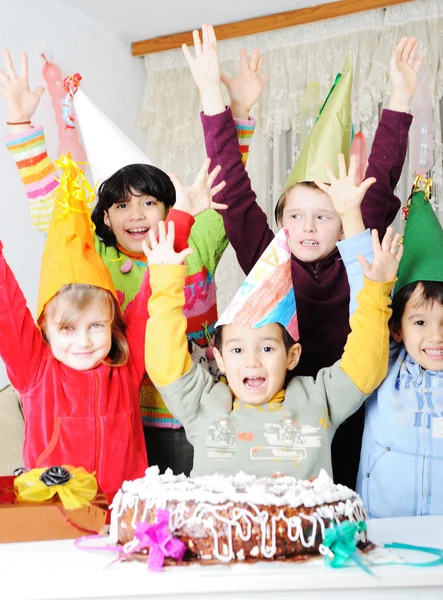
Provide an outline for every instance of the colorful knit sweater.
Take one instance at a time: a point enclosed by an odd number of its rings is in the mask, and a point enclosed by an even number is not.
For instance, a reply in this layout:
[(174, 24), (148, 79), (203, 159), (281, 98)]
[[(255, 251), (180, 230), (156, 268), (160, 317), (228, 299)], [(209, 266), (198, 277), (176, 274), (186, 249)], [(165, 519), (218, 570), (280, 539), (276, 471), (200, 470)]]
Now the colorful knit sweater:
[[(216, 269), (228, 242), (223, 223), (222, 217), (211, 209), (196, 218), (188, 241), (189, 245), (195, 251), (186, 259), (187, 271), (185, 287), (186, 302), (184, 312), (187, 318), (187, 336), (191, 346), (194, 360), (205, 365), (216, 379), (219, 375), (215, 361), (209, 361), (206, 352), (217, 318), (215, 275)], [(32, 127), (27, 131), (5, 137), (6, 146), (16, 163), (28, 197), (32, 221), (36, 229), (46, 233), (48, 229), (54, 203), (54, 192), (58, 185), (55, 175), (55, 168), (47, 153), (43, 129), (39, 127)], [(113, 246), (106, 246), (96, 235), (95, 240), (96, 249), (110, 272), (123, 311), (134, 298), (140, 288), (147, 263), (134, 259)], [(144, 426), (170, 428), (178, 428), (182, 425), (170, 414), (158, 392), (146, 376), (140, 391), (140, 407)], [(246, 163), (249, 145), (255, 126), (254, 120), (236, 122), (242, 160)], [(131, 260), (132, 264), (130, 270), (121, 268)]]

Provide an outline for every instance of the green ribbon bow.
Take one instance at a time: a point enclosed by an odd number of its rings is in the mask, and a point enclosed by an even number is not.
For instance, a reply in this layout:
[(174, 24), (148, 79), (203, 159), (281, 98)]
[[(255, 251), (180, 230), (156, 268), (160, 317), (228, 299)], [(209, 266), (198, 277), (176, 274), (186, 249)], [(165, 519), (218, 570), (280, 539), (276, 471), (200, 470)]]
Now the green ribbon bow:
[[(330, 528), (326, 530), (324, 540), (320, 550), (324, 556), (324, 561), (327, 566), (334, 568), (342, 568), (349, 560), (353, 560), (362, 570), (373, 576), (373, 573), (359, 556), (359, 552), (357, 548), (357, 544), (361, 533), (366, 531), (366, 523), (362, 521), (352, 523), (347, 520), (336, 524), (332, 524)], [(399, 565), (417, 567), (431, 567), (443, 565), (443, 549), (424, 547), (414, 545), (399, 543), (391, 543), (389, 544), (384, 544), (383, 548), (391, 548), (424, 552), (438, 556), (434, 560), (422, 563), (406, 562), (401, 563), (393, 562), (385, 562), (373, 563), (374, 566)]]
[(333, 524), (325, 533), (323, 544), (323, 549), (328, 549), (325, 553), (324, 560), (326, 565), (333, 568), (338, 568), (342, 567), (351, 559), (363, 570), (369, 574), (373, 574), (370, 570), (359, 557), (357, 553), (357, 544), (361, 533), (366, 531), (366, 523), (362, 521), (352, 523), (347, 520), (338, 524)]

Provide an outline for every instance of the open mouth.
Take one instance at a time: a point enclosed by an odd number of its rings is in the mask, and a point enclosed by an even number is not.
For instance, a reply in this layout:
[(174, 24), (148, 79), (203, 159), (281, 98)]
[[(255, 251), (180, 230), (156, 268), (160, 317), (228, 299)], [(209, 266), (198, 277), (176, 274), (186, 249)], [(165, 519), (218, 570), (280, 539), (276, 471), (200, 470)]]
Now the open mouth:
[(320, 246), (319, 245), (319, 243), (317, 241), (313, 240), (303, 240), (299, 243), (303, 246), (306, 247), (311, 247), (311, 248)]
[(140, 239), (144, 238), (149, 230), (149, 228), (143, 227), (137, 227), (139, 228), (135, 228), (127, 229), (126, 231), (130, 236), (136, 239)]
[(265, 383), (265, 378), (261, 377), (251, 377), (247, 378), (243, 378), (243, 384), (247, 389), (255, 391), (262, 389)]

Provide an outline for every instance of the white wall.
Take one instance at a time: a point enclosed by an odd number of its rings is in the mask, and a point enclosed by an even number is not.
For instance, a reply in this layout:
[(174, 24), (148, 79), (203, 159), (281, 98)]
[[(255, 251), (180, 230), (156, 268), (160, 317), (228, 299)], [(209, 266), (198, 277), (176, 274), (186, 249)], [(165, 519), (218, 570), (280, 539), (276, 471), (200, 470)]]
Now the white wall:
[[(135, 142), (140, 144), (142, 139), (137, 124), (145, 78), (142, 60), (132, 58), (130, 51), (130, 45), (106, 30), (98, 23), (76, 10), (61, 6), (52, 0), (7, 0), (1, 2), (0, 15), (0, 47), (9, 49), (17, 65), (22, 50), (28, 52), (31, 88), (45, 84), (42, 75), (43, 60), (37, 55), (36, 44), (39, 40), (48, 43), (53, 51), (53, 62), (58, 65), (64, 75), (70, 75), (78, 71), (83, 77), (82, 88), (97, 105)], [(0, 143), (0, 238), (3, 242), (5, 255), (25, 295), (33, 314), (36, 306), (41, 254), (43, 246), (43, 236), (32, 228), (27, 206), (27, 200), (15, 166), (4, 146)], [(49, 94), (45, 93), (33, 121), (45, 127), (50, 156), (55, 159), (58, 142), (55, 120)], [(0, 134), (6, 131), (4, 106), (0, 98)], [(0, 390), (7, 382), (3, 366), (0, 362)]]

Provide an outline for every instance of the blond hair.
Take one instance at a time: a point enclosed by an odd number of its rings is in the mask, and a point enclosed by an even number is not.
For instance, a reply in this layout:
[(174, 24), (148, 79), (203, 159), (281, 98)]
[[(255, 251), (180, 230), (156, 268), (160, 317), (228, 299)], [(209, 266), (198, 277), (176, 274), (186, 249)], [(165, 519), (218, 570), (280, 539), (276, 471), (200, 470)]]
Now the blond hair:
[[(48, 319), (54, 319), (56, 314), (60, 316), (58, 330), (68, 327), (74, 322), (78, 314), (87, 308), (93, 300), (97, 300), (102, 304), (103, 308), (107, 307), (110, 311), (112, 343), (108, 357), (103, 362), (109, 365), (119, 367), (127, 363), (129, 356), (129, 347), (125, 332), (125, 326), (120, 307), (114, 297), (108, 290), (88, 284), (66, 284), (58, 292), (46, 305), (38, 321), (45, 341), (49, 343), (46, 331), (46, 326)], [(65, 309), (60, 313), (61, 299), (65, 302)]]

